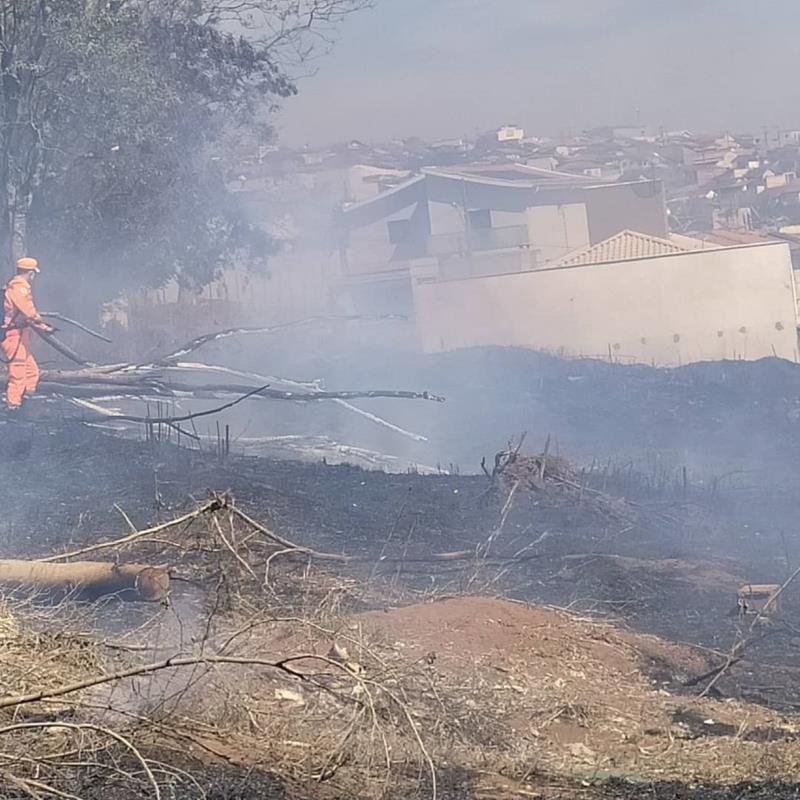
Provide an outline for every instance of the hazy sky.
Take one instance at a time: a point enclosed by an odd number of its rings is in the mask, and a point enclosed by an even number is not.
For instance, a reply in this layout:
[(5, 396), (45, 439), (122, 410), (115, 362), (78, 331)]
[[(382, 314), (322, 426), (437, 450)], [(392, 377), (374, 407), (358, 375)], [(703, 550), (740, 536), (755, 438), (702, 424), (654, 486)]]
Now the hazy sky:
[(332, 52), (319, 61), (317, 74), (300, 82), (300, 95), (286, 103), (278, 128), (285, 144), (321, 143), (352, 138), (375, 140), (405, 136), (454, 137), (511, 123), (522, 124), (530, 134), (552, 134), (604, 124), (627, 124), (635, 121), (637, 108), (642, 122), (671, 129), (759, 129), (764, 125), (800, 128), (800, 48), (796, 46), (798, 0), (561, 0), (375, 0), (375, 7), (348, 19)]

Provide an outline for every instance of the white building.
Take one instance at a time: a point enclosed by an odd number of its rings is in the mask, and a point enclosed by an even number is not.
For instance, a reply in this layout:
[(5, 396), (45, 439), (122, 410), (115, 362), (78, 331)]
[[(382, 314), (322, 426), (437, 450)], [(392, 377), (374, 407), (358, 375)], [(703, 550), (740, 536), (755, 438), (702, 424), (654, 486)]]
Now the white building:
[(509, 142), (522, 142), (525, 138), (525, 132), (523, 128), (516, 126), (502, 126), (497, 132), (497, 140), (502, 143)]

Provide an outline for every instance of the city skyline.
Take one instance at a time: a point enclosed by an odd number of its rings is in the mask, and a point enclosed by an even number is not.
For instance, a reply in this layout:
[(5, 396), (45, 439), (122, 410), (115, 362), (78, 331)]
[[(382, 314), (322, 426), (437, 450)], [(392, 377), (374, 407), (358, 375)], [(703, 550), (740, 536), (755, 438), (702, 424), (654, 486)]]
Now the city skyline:
[(656, 128), (760, 131), (765, 125), (793, 127), (800, 94), (794, 78), (800, 57), (794, 48), (790, 26), (775, 24), (792, 10), (788, 0), (771, 0), (768, 17), (755, 15), (751, 5), (710, 0), (677, 0), (666, 8), (637, 0), (508, 0), (499, 9), (479, 0), (403, 0), (378, 0), (375, 7), (349, 17), (332, 49), (315, 64), (316, 73), (300, 80), (300, 95), (287, 101), (276, 125), (282, 143), (295, 146), (358, 138), (368, 141), (411, 136), (436, 139), (469, 135), (510, 123), (522, 125), (531, 135), (556, 135), (604, 124), (635, 124), (637, 119)]

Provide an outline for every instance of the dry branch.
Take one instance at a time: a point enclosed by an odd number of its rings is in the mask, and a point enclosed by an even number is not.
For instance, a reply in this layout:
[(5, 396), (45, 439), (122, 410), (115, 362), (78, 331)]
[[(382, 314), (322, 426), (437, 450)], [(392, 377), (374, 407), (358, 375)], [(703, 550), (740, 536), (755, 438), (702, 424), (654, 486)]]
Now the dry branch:
[[(139, 763), (153, 790), (153, 797), (160, 800), (161, 794), (159, 785), (147, 761), (140, 752), (128, 739), (112, 729), (94, 724), (83, 723), (79, 724), (62, 722), (36, 722), (20, 723), (0, 728), (0, 736), (9, 733), (16, 733), (26, 730), (39, 730), (51, 728), (56, 728), (60, 730), (70, 730), (76, 732), (94, 731), (102, 734), (112, 739), (125, 747)], [(55, 790), (51, 787), (44, 787), (45, 794), (55, 794), (56, 796), (73, 798), (78, 796), (71, 795)], [(32, 784), (37, 782), (28, 779), (20, 779)]]
[[(247, 384), (229, 383), (196, 384), (171, 380), (172, 367), (138, 367), (131, 365), (116, 365), (76, 370), (44, 371), (39, 384), (39, 392), (58, 395), (83, 404), (87, 401), (96, 402), (111, 395), (131, 400), (142, 400), (150, 397), (195, 400), (217, 400), (238, 394), (237, 403), (249, 398), (297, 402), (331, 401), (375, 423), (416, 441), (427, 441), (426, 437), (406, 430), (380, 417), (351, 405), (348, 401), (358, 399), (399, 399), (444, 402), (444, 398), (430, 392), (375, 389), (360, 391), (327, 391), (282, 379), (282, 383), (290, 385), (292, 389), (274, 389), (266, 385), (256, 387)], [(125, 414), (85, 405), (90, 410), (103, 416), (139, 423), (171, 424), (217, 413), (231, 407), (234, 403), (210, 410), (182, 416), (156, 418)], [(179, 372), (187, 370), (185, 365), (174, 370)], [(209, 369), (225, 371), (225, 367)]]
[(88, 546), (80, 549), (44, 558), (38, 560), (39, 563), (51, 563), (81, 556), (102, 550), (125, 546), (143, 538), (157, 534), (171, 528), (187, 524), (204, 515), (224, 508), (228, 502), (226, 497), (215, 497), (194, 510), (167, 522), (145, 529), (133, 532), (123, 537), (110, 541)]
[[(164, 531), (189, 524), (200, 517), (212, 515), (212, 527), (219, 537), (221, 531), (214, 514), (224, 510), (242, 522), (249, 528), (265, 538), (265, 544), (279, 549), (247, 563), (243, 562), (244, 554), (237, 552), (231, 541), (223, 534), (220, 538), (221, 544), (252, 577), (254, 568), (260, 569), (269, 565), (276, 556), (298, 556), (313, 561), (328, 562), (346, 565), (373, 563), (374, 557), (363, 555), (352, 555), (320, 551), (308, 546), (297, 543), (278, 534), (236, 506), (229, 496), (221, 495), (214, 497), (194, 510), (176, 518), (142, 530), (135, 530), (122, 537), (88, 546), (65, 553), (38, 559), (36, 563), (47, 564), (84, 556), (104, 550), (123, 548), (138, 543), (151, 542), (164, 543), (156, 537)], [(476, 550), (437, 552), (421, 555), (382, 556), (378, 561), (380, 565), (411, 564), (425, 565), (465, 563), (475, 561)], [(481, 555), (484, 565), (511, 567), (515, 564), (522, 564), (533, 558), (523, 550), (509, 556), (498, 555), (490, 559), (485, 551)], [(510, 497), (501, 517), (503, 524), (510, 509)], [(495, 539), (498, 532), (493, 532), (491, 540)], [(170, 543), (174, 547), (183, 546), (176, 543)]]
[(313, 549), (296, 544), (276, 534), (266, 527), (239, 509), (232, 505), (230, 511), (252, 528), (261, 533), (273, 542), (281, 546), (287, 552), (295, 552), (315, 559), (327, 561), (334, 561), (340, 563), (347, 563), (357, 560), (352, 557), (338, 554), (320, 552)]
[(107, 392), (109, 388), (130, 390), (131, 395), (157, 394), (166, 397), (175, 397), (195, 399), (213, 399), (228, 395), (248, 393), (249, 397), (300, 402), (313, 401), (368, 399), (405, 399), (444, 402), (445, 398), (427, 391), (377, 390), (337, 391), (314, 390), (303, 392), (285, 391), (263, 387), (255, 387), (244, 384), (194, 384), (156, 381), (152, 379), (139, 381), (123, 380), (118, 376), (94, 375), (74, 376), (64, 372), (58, 374), (45, 372), (40, 382), (42, 390), (65, 395), (92, 396)]
[(333, 402), (350, 411), (376, 424), (417, 442), (428, 442), (428, 437), (407, 430), (379, 416), (361, 409), (342, 399), (334, 399)]
[[(123, 422), (131, 420), (125, 418), (117, 412), (102, 407), (93, 402), (77, 397), (71, 397), (70, 402), (79, 407), (87, 409), (94, 412), (107, 419), (116, 419)], [(160, 418), (141, 418), (132, 421), (154, 424), (162, 424), (171, 429), (177, 432), (179, 436), (184, 436), (195, 441), (200, 442), (202, 438), (198, 435), (180, 427), (173, 419)], [(118, 395), (109, 397), (98, 398), (107, 400), (138, 399), (131, 396), (127, 397)], [(83, 423), (90, 426), (93, 424), (87, 421)], [(194, 416), (204, 416), (202, 414)]]
[[(395, 399), (426, 400), (436, 402), (444, 402), (444, 397), (425, 391), (421, 392), (397, 390), (328, 391), (324, 390), (296, 391), (284, 391), (267, 387), (251, 391), (251, 395), (280, 400), (301, 401), (372, 399), (384, 398)], [(237, 394), (252, 390), (252, 386), (240, 384), (201, 384), (199, 385), (170, 382), (164, 384), (164, 388), (176, 392), (184, 392), (193, 395), (202, 395)]]
[(260, 387), (244, 394), (235, 400), (215, 408), (195, 413), (172, 417), (145, 417), (115, 413), (112, 414), (113, 418), (124, 421), (128, 421), (151, 424), (173, 424), (188, 421), (202, 417), (216, 414), (233, 407), (245, 400), (264, 391), (268, 387)]
[[(333, 401), (350, 411), (417, 441), (426, 441), (425, 437), (408, 431), (371, 413), (350, 405), (350, 400), (385, 398), (444, 402), (444, 398), (430, 392), (375, 389), (360, 391), (327, 391), (319, 389), (317, 384), (280, 379), (275, 382), (286, 384), (287, 389), (269, 388), (269, 384), (256, 388), (250, 384), (228, 383), (194, 384), (174, 380), (173, 373), (191, 371), (212, 371), (252, 380), (264, 380), (261, 376), (217, 366), (180, 362), (180, 358), (210, 342), (244, 334), (269, 334), (323, 322), (404, 319), (395, 315), (370, 316), (355, 315), (340, 317), (314, 317), (273, 326), (233, 328), (200, 336), (156, 362), (145, 364), (96, 365), (85, 359), (51, 334), (37, 331), (40, 336), (59, 352), (83, 369), (43, 371), (39, 391), (71, 398), (96, 399), (107, 394), (108, 386), (132, 399), (153, 395), (167, 397), (198, 399), (216, 399), (231, 395), (300, 402)], [(167, 424), (215, 413), (231, 406), (225, 406), (219, 409), (176, 418), (150, 419), (140, 416), (112, 414), (120, 420), (135, 422), (163, 422)], [(110, 341), (101, 334), (56, 312), (48, 312), (48, 316), (62, 320), (97, 338)]]
[[(285, 385), (291, 389), (307, 392), (320, 390), (320, 380), (308, 381), (299, 381), (287, 378), (264, 375), (247, 371), (238, 370), (223, 366), (194, 362), (178, 362), (170, 366), (170, 370), (194, 373), (202, 372), (223, 374), (264, 384), (275, 385)], [(342, 399), (332, 399), (337, 405), (374, 423), (415, 441), (422, 442), (428, 441), (427, 437), (407, 430), (377, 415), (359, 408)]]
[(159, 360), (158, 364), (166, 364), (173, 362), (211, 342), (218, 341), (237, 335), (253, 335), (260, 334), (264, 335), (325, 322), (379, 321), (398, 320), (405, 320), (402, 315), (357, 315), (333, 317), (329, 316), (317, 316), (291, 322), (269, 326), (251, 327), (238, 327), (199, 336), (184, 345), (171, 353), (164, 356)]
[(222, 664), (245, 666), (259, 666), (277, 670), (295, 679), (303, 681), (310, 680), (308, 675), (291, 667), (291, 664), (301, 661), (316, 661), (323, 662), (352, 677), (352, 673), (344, 666), (333, 660), (314, 654), (302, 654), (276, 661), (260, 658), (217, 655), (205, 655), (172, 657), (147, 664), (135, 666), (109, 674), (97, 675), (50, 689), (44, 689), (26, 694), (0, 698), (0, 709), (12, 708), (62, 697), (99, 686), (120, 681), (129, 678), (147, 675), (165, 670), (183, 667)]
[(716, 685), (730, 668), (741, 661), (747, 647), (754, 638), (754, 630), (774, 606), (778, 599), (783, 593), (800, 575), (800, 569), (798, 567), (768, 599), (763, 608), (761, 608), (753, 619), (747, 630), (746, 634), (740, 635), (734, 643), (724, 663), (708, 673), (686, 684), (688, 686), (698, 683), (707, 677), (712, 678), (701, 693), (701, 697), (707, 696), (715, 689)]

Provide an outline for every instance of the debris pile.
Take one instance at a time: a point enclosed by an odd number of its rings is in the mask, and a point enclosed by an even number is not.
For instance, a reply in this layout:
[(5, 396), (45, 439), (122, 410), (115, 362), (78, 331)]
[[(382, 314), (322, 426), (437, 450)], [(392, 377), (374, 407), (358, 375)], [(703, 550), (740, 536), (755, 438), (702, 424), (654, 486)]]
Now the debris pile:
[(636, 513), (631, 504), (623, 498), (613, 496), (593, 487), (590, 477), (576, 465), (567, 459), (558, 455), (549, 454), (547, 448), (542, 453), (526, 455), (520, 452), (522, 440), (517, 448), (500, 452), (495, 456), (494, 469), (489, 474), (483, 461), (484, 472), (489, 476), (493, 484), (499, 487), (506, 497), (517, 491), (527, 492), (537, 498), (545, 498), (549, 504), (568, 506), (587, 506), (601, 514), (624, 519), (635, 519)]
[(509, 489), (515, 484), (519, 484), (519, 488), (535, 493), (547, 491), (572, 495), (575, 490), (580, 490), (580, 472), (577, 467), (561, 456), (544, 454), (524, 455), (514, 452), (500, 454), (501, 462), (499, 473), (502, 483)]

